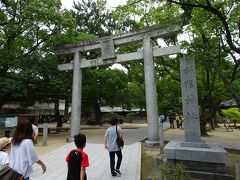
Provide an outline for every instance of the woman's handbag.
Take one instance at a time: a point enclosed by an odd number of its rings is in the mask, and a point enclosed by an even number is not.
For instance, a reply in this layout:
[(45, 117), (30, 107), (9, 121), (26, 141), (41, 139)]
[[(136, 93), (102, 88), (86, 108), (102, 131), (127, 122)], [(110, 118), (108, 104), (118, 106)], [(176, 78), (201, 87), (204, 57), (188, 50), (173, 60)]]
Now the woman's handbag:
[(3, 180), (24, 180), (24, 176), (11, 168), (9, 166), (5, 166), (1, 169), (0, 170), (0, 179)]
[(116, 128), (117, 140), (116, 141), (119, 148), (122, 149), (124, 147), (124, 143), (123, 139), (120, 135), (117, 130), (117, 125)]

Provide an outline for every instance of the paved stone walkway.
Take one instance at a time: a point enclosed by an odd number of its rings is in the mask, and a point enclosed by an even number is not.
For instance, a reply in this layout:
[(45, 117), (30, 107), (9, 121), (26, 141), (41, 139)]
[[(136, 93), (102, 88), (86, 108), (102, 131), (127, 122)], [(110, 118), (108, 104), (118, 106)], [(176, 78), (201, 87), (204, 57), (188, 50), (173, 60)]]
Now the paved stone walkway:
[[(103, 144), (103, 137), (94, 138), (87, 140), (87, 144), (84, 150), (89, 156), (89, 161), (90, 165), (87, 169), (88, 180), (110, 180), (114, 179), (125, 180), (140, 180), (141, 172), (141, 141), (147, 137), (147, 127), (141, 127), (143, 128), (133, 129), (129, 131), (124, 131), (125, 146), (123, 150), (122, 149), (123, 157), (122, 164), (120, 169), (122, 173), (121, 177), (112, 177), (110, 171), (109, 155)], [(65, 161), (65, 158), (71, 149), (74, 149), (75, 147), (74, 143), (70, 143), (39, 157), (43, 160), (47, 167), (47, 170), (45, 174), (42, 174), (42, 171), (39, 165), (34, 164), (34, 173), (29, 177), (33, 180), (66, 180), (67, 169), (67, 165)], [(169, 127), (169, 123), (165, 123), (163, 128), (166, 129)]]
[[(142, 127), (142, 128), (127, 130), (129, 131), (124, 131), (125, 146), (123, 150), (123, 159), (121, 169), (122, 173), (121, 177), (112, 177), (110, 173), (109, 156), (108, 151), (104, 149), (103, 141), (103, 137), (98, 137), (87, 140), (87, 145), (84, 151), (89, 155), (89, 159), (90, 165), (87, 169), (88, 180), (110, 180), (114, 179), (125, 180), (140, 180), (141, 172), (141, 145), (140, 141), (144, 140), (147, 135), (147, 127)], [(34, 173), (30, 176), (31, 180), (66, 180), (67, 169), (67, 165), (65, 161), (65, 158), (71, 149), (75, 148), (74, 142), (69, 144), (65, 145), (46, 154), (41, 156), (41, 158), (45, 163), (47, 167), (47, 170), (45, 174), (42, 174), (42, 171), (39, 165), (34, 164)], [(240, 145), (224, 141), (226, 142), (214, 142), (219, 143), (225, 148), (229, 148), (236, 149), (240, 150)], [(176, 138), (166, 138), (166, 136), (164, 140), (174, 141), (175, 140), (182, 140), (180, 137)], [(169, 128), (169, 124), (167, 121), (164, 125), (164, 130)]]
[[(89, 156), (89, 161), (90, 165), (87, 169), (87, 175), (89, 180), (109, 180), (113, 179), (126, 180), (140, 180), (141, 158), (141, 143), (138, 142), (133, 144), (124, 146), (123, 152), (123, 158), (121, 168), (122, 173), (121, 177), (112, 177), (110, 171), (109, 158), (108, 151), (104, 149), (103, 144), (87, 143), (85, 151)], [(34, 172), (31, 176), (31, 179), (36, 180), (66, 180), (67, 169), (67, 165), (65, 161), (65, 158), (70, 150), (71, 149), (75, 148), (74, 143), (71, 143), (64, 146), (42, 156), (40, 157), (45, 163), (47, 167), (47, 170), (45, 174), (42, 174), (42, 171), (39, 165), (34, 165)]]

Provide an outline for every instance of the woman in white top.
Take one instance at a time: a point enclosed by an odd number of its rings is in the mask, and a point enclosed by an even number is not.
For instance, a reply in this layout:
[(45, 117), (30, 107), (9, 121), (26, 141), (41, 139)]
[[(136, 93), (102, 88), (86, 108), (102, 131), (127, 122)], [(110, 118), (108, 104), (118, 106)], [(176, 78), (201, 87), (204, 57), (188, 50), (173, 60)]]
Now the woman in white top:
[(12, 168), (21, 174), (24, 175), (25, 180), (29, 180), (29, 176), (32, 172), (33, 170), (32, 165), (35, 163), (39, 164), (42, 167), (43, 173), (47, 170), (45, 165), (40, 159), (36, 153), (36, 152), (33, 145), (33, 131), (31, 123), (28, 121), (23, 121), (18, 124), (12, 140), (12, 144), (10, 154), (10, 167)]
[(9, 149), (11, 141), (11, 139), (6, 137), (2, 137), (4, 138), (0, 138), (0, 168), (3, 166), (8, 164), (9, 163), (9, 159), (8, 154), (6, 151)]

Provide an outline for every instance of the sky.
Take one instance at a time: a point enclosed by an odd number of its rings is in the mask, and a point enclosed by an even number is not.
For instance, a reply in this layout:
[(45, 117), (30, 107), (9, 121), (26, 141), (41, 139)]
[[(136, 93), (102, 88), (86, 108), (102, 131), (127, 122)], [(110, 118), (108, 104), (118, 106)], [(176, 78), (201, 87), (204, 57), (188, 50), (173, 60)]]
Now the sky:
[[(119, 5), (121, 5), (125, 4), (127, 0), (107, 0), (107, 6), (110, 10), (111, 9)], [(74, 0), (61, 0), (62, 4), (62, 6), (69, 10), (72, 7), (73, 3)], [(75, 0), (76, 2), (78, 1), (82, 1), (80, 0)]]

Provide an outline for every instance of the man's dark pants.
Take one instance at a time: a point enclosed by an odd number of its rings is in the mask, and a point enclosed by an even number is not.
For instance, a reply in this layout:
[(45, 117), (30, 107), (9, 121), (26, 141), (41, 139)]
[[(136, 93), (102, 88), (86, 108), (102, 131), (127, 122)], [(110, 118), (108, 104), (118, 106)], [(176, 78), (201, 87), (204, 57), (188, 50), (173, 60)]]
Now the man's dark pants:
[(121, 165), (122, 157), (122, 153), (120, 149), (119, 151), (117, 151), (109, 152), (110, 160), (110, 165), (111, 173), (114, 174), (115, 172), (115, 167), (114, 169), (115, 165), (115, 154), (116, 154), (118, 159), (117, 162), (116, 169), (119, 170)]

